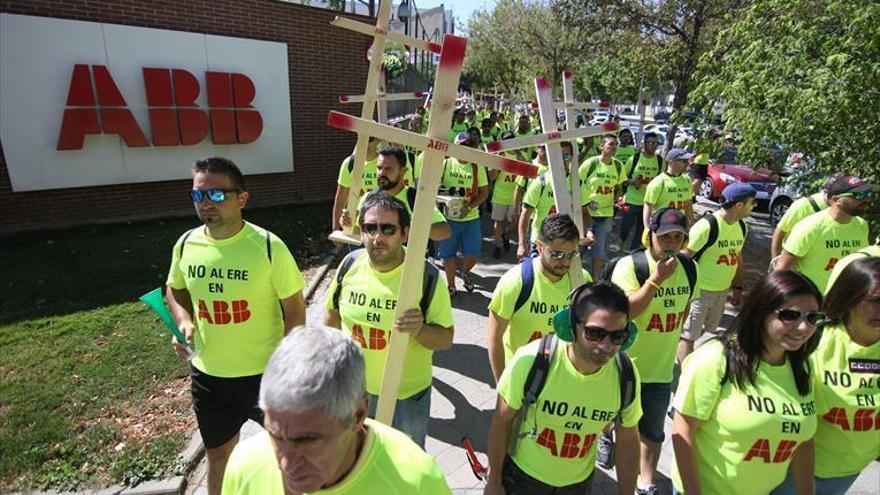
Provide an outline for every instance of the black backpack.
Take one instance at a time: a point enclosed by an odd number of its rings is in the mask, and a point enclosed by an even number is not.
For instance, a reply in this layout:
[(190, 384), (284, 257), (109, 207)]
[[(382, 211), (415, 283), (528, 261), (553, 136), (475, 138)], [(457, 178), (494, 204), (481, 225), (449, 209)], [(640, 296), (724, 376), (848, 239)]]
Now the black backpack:
[[(599, 280), (610, 281), (615, 267), (620, 260), (627, 256), (632, 256), (636, 277), (640, 286), (644, 284), (648, 279), (650, 274), (646, 250), (644, 247), (633, 251), (629, 254), (616, 257), (610, 260), (602, 269), (599, 276)], [(681, 253), (676, 253), (679, 262), (684, 269), (687, 276), (690, 290), (689, 295), (689, 302), (693, 297), (697, 282), (697, 271), (695, 261), (690, 257)]]
[[(706, 242), (693, 256), (694, 261), (698, 262), (704, 253), (717, 242), (719, 234), (719, 226), (717, 218), (710, 212), (704, 215), (701, 220), (705, 219), (709, 224), (710, 228), (708, 237)], [(747, 236), (747, 226), (743, 220), (738, 220), (739, 226), (742, 232), (744, 243)]]
[[(439, 270), (431, 263), (426, 260), (423, 276), (423, 293), (418, 306), (425, 318), (436, 288), (439, 275)], [(339, 306), (339, 299), (341, 294), (343, 279), (354, 263), (359, 258), (366, 252), (364, 248), (360, 248), (351, 252), (343, 259), (337, 272), (336, 281), (336, 287), (332, 296), (333, 308), (338, 310)]]

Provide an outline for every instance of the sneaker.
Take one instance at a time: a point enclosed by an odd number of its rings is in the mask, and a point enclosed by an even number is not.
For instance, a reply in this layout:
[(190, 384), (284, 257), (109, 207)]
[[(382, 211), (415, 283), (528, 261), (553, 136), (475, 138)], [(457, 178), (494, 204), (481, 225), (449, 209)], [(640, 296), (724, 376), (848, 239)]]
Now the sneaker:
[(653, 484), (648, 487), (644, 489), (640, 488), (637, 488), (636, 493), (638, 495), (660, 495), (660, 491), (658, 486)]
[(470, 274), (462, 276), (464, 283), (465, 289), (469, 292), (473, 292), (475, 288), (475, 284)]
[(599, 441), (597, 447), (597, 455), (596, 464), (602, 468), (607, 470), (614, 467), (614, 439), (602, 432), (599, 437)]
[(493, 258), (496, 259), (500, 259), (501, 255), (501, 248), (497, 246), (493, 248)]
[(508, 236), (505, 234), (502, 235), (503, 244), (503, 248), (505, 252), (510, 252), (511, 246), (510, 240)]

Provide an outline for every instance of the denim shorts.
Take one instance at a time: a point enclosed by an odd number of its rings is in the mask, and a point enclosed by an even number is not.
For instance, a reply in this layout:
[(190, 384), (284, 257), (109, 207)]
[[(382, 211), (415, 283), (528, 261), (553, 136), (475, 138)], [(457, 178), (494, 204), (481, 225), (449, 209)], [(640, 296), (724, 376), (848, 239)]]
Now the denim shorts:
[(589, 247), (588, 256), (594, 259), (608, 259), (607, 248), (613, 224), (613, 217), (594, 217), (591, 229), (595, 237), (595, 241), (593, 245)]
[(665, 439), (665, 423), (667, 411), (671, 398), (671, 383), (641, 383), (641, 402), (643, 413), (638, 425), (640, 435), (649, 441), (658, 444), (662, 444)]
[(464, 257), (479, 256), (481, 250), (482, 234), (480, 222), (479, 218), (467, 221), (462, 221), (448, 220), (451, 232), (451, 236), (447, 239), (439, 241), (439, 250), (440, 258), (444, 260), (457, 257), (457, 253), (461, 252)]
[[(427, 433), (427, 428), (430, 415), (431, 395), (431, 386), (406, 399), (397, 401), (392, 422), (394, 428), (408, 435), (417, 444), (424, 449)], [(369, 417), (374, 418), (378, 402), (378, 397), (371, 394), (370, 399)]]

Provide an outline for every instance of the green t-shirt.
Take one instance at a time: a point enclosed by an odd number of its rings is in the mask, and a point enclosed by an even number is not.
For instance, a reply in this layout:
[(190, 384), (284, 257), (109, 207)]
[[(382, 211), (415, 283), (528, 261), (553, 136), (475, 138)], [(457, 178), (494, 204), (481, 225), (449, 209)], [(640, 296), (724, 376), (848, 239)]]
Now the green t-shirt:
[(777, 228), (784, 232), (789, 233), (799, 221), (818, 211), (810, 204), (809, 199), (811, 197), (819, 208), (819, 212), (829, 207), (824, 200), (824, 193), (820, 191), (808, 197), (803, 197), (798, 199), (793, 202), (778, 223)]
[[(519, 441), (517, 450), (512, 457), (517, 466), (532, 477), (552, 486), (559, 487), (583, 481), (593, 472), (596, 456), (596, 438), (603, 428), (611, 422), (620, 410), (621, 403), (619, 370), (614, 359), (593, 374), (585, 375), (576, 370), (567, 355), (568, 343), (560, 341), (551, 364), (543, 390), (534, 406), (530, 408), (521, 427), (526, 436)], [(536, 341), (518, 350), (503, 372), (497, 387), (498, 393), (510, 407), (517, 410), (523, 407), (525, 382), (541, 342)], [(634, 427), (642, 416), (639, 372), (635, 369), (636, 379), (635, 400), (620, 414), (623, 427)], [(534, 428), (537, 436), (531, 438), (527, 433)]]
[[(434, 459), (403, 433), (373, 420), (366, 419), (367, 434), (361, 452), (352, 469), (340, 482), (331, 487), (304, 495), (354, 495), (371, 494), (394, 495), (452, 495), (443, 473)], [(227, 466), (223, 479), (222, 494), (227, 495), (285, 495), (285, 489), (273, 442), (267, 431), (263, 431), (245, 440), (235, 447)]]
[(837, 261), (854, 252), (868, 246), (868, 226), (865, 220), (860, 217), (853, 217), (849, 223), (842, 224), (833, 219), (827, 209), (806, 217), (797, 224), (783, 243), (783, 250), (799, 258), (795, 269), (813, 281), (821, 292), (825, 292), (830, 273)]
[(518, 176), (504, 171), (499, 171), (494, 182), (493, 193), (491, 200), (492, 203), (507, 206), (513, 205), (515, 193), (516, 183)]
[[(551, 171), (547, 170), (546, 172), (530, 183), (523, 196), (522, 202), (524, 207), (532, 208), (534, 210), (531, 219), (530, 230), (530, 241), (535, 242), (538, 237), (542, 223), (547, 216), (556, 213), (555, 197), (553, 192)], [(569, 177), (566, 177), (567, 189), (571, 192)], [(586, 203), (582, 196), (582, 205)]]
[[(720, 210), (711, 214), (716, 218), (718, 226), (718, 236), (715, 243), (704, 251), (698, 263), (700, 271), (699, 285), (701, 289), (709, 291), (725, 291), (729, 289), (736, 273), (738, 265), (742, 260), (741, 255), (745, 240), (739, 221), (729, 224), (723, 220)], [(689, 233), (687, 249), (696, 252), (703, 248), (708, 241), (710, 226), (708, 219), (700, 218), (691, 228)]]
[(635, 147), (632, 145), (628, 146), (619, 146), (615, 154), (614, 158), (621, 162), (625, 164), (630, 162), (635, 152)]
[[(740, 390), (729, 380), (721, 386), (726, 364), (723, 347), (719, 341), (709, 341), (686, 358), (673, 404), (677, 412), (703, 421), (695, 435), (699, 483), (704, 493), (739, 495), (767, 494), (784, 480), (789, 464), (798, 445), (811, 439), (815, 433), (817, 420), (813, 392), (803, 397), (798, 393), (791, 368), (788, 362), (780, 366), (772, 366), (760, 361), (758, 366), (755, 384)], [(681, 492), (683, 487), (677, 467), (674, 463), (672, 472), (674, 486)]]
[[(537, 173), (536, 178), (539, 177), (549, 170), (549, 166), (541, 163), (536, 157), (531, 163), (537, 168)], [(516, 180), (516, 185), (524, 190), (527, 190), (529, 184), (530, 184), (537, 179), (530, 179), (524, 176), (518, 176)], [(509, 158), (515, 159), (515, 156), (508, 155), (508, 159)]]
[(834, 266), (829, 277), (825, 292), (826, 296), (830, 290), (834, 283), (845, 268), (851, 263), (859, 259), (866, 257), (880, 257), (880, 245), (871, 245), (854, 253), (848, 255), (838, 261)]
[[(377, 158), (365, 162), (362, 174), (360, 196), (379, 187), (377, 179), (377, 165), (378, 155)], [(350, 165), (351, 155), (341, 163), (336, 184), (350, 189), (351, 183), (351, 176)], [(404, 177), (404, 185), (411, 186), (414, 184), (413, 175), (413, 167), (407, 167)]]
[[(205, 227), (198, 227), (180, 237), (174, 246), (170, 268), (166, 284), (174, 289), (186, 289), (192, 298), (192, 312), (197, 330), (193, 338), (197, 356), (192, 359), (192, 365), (206, 374), (219, 377), (239, 377), (257, 375), (263, 372), (269, 358), (284, 335), (284, 323), (279, 301), (290, 297), (305, 288), (305, 282), (292, 255), (282, 240), (270, 233), (271, 261), (267, 249), (266, 230), (245, 221), (243, 229), (228, 239), (216, 240), (207, 236)], [(185, 241), (182, 256), (180, 247)]]
[[(658, 289), (647, 309), (632, 319), (638, 330), (637, 340), (627, 351), (638, 369), (644, 383), (671, 383), (673, 376), (673, 368), (678, 343), (690, 298), (690, 285), (684, 268), (680, 263), (674, 273), (661, 284), (662, 292)], [(632, 255), (618, 261), (612, 274), (611, 281), (620, 287), (629, 296), (638, 291), (641, 287), (636, 276)], [(647, 254), (649, 275), (656, 271), (657, 263), (650, 254)], [(694, 290), (694, 298), (699, 297), (699, 283)], [(696, 279), (700, 280), (699, 266)]]
[(651, 180), (645, 191), (644, 204), (651, 205), (654, 210), (665, 207), (675, 208), (683, 212), (692, 205), (694, 195), (692, 185), (688, 176), (684, 174), (674, 177), (669, 175), (664, 171)]
[[(462, 197), (474, 197), (477, 193), (476, 188), (481, 187), (488, 186), (488, 180), (486, 169), (482, 166), (469, 163), (463, 163), (454, 158), (447, 158), (444, 162), (444, 169), (441, 181), (441, 185), (448, 195)], [(479, 218), (479, 213), (478, 208), (474, 207), (470, 211), (464, 218), (454, 220), (457, 221), (469, 221)], [(475, 188), (474, 175), (475, 171), (477, 175)]]
[[(503, 337), (505, 356), (505, 363), (509, 363), (517, 350), (532, 341), (539, 339), (544, 335), (553, 332), (553, 316), (568, 303), (568, 297), (572, 289), (569, 274), (564, 275), (560, 280), (553, 282), (541, 271), (539, 258), (532, 258), (534, 281), (531, 294), (522, 307), (514, 314), (514, 307), (522, 287), (521, 267), (517, 265), (507, 271), (498, 282), (488, 307), (492, 312), (509, 322)], [(583, 281), (587, 283), (592, 282), (592, 278), (588, 271), (582, 270)]]
[(639, 185), (628, 185), (625, 200), (628, 204), (640, 206), (644, 204), (644, 198), (647, 185), (650, 181), (660, 173), (660, 166), (657, 155), (649, 158), (641, 155), (634, 169), (632, 162), (632, 157), (626, 164), (626, 170), (630, 172), (627, 177), (644, 181)]
[(877, 406), (880, 400), (880, 342), (865, 347), (853, 342), (843, 325), (825, 326), (817, 351), (810, 356), (818, 422), (815, 440), (815, 475), (822, 478), (842, 477), (857, 474), (880, 455), (880, 411)]
[[(410, 216), (412, 220), (413, 211), (408, 199), (407, 192), (410, 187), (403, 187), (394, 197), (404, 203)], [(435, 206), (432, 213), (432, 224), (440, 223), (444, 223), (446, 222), (445, 218), (437, 207)], [(367, 194), (363, 194), (360, 198), (358, 205), (358, 209), (359, 211), (366, 200)], [(359, 214), (354, 217), (355, 225), (359, 225)]]
[[(388, 272), (378, 272), (371, 267), (368, 254), (364, 253), (353, 263), (344, 277), (338, 303), (342, 331), (360, 344), (363, 350), (366, 370), (366, 387), (369, 394), (378, 395), (388, 354), (403, 265)], [(432, 380), (432, 351), (423, 346), (415, 338), (409, 337), (398, 398), (405, 399), (430, 387)], [(444, 278), (439, 276), (425, 319), (428, 324), (444, 327), (453, 327), (451, 301)], [(335, 276), (326, 294), (335, 294), (337, 285)], [(326, 309), (333, 309), (333, 297), (327, 297)], [(419, 284), (418, 301), (421, 297), (423, 284)]]
[(598, 208), (589, 210), (592, 217), (612, 217), (614, 213), (613, 205), (616, 199), (614, 188), (627, 180), (626, 172), (621, 162), (613, 158), (611, 164), (605, 164), (599, 156), (589, 158), (580, 165), (579, 174), (581, 181), (581, 197), (585, 205), (594, 201), (598, 204)]

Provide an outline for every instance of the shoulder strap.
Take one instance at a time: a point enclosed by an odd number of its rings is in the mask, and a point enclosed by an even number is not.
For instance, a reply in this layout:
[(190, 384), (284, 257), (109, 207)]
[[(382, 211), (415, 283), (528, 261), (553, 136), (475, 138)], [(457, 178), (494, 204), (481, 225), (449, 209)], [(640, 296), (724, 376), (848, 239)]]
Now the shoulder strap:
[(475, 163), (471, 163), (472, 167), (472, 178), (471, 197), (476, 197), (478, 192), (478, 165)]
[(591, 160), (588, 167), (586, 175), (583, 180), (588, 180), (590, 176), (594, 173), (597, 166), (596, 164), (596, 160)]
[(706, 220), (709, 224), (709, 234), (706, 243), (694, 254), (693, 259), (695, 261), (699, 261), (703, 254), (716, 243), (719, 235), (719, 227), (717, 219), (713, 214), (710, 213), (702, 217), (701, 220)]
[(266, 230), (265, 230), (266, 244), (267, 255), (270, 265), (272, 261), (271, 237), (271, 235), (270, 231)]
[(355, 154), (356, 153), (352, 153), (346, 160), (348, 161), (347, 166), (349, 174), (353, 173)]
[(342, 261), (337, 272), (335, 290), (332, 297), (334, 310), (339, 308), (339, 300), (341, 293), (343, 279), (356, 260), (365, 253), (365, 249), (361, 248), (349, 253)]
[(745, 242), (747, 235), (747, 226), (744, 220), (742, 220), (742, 219), (738, 221), (743, 237), (743, 241)]
[(550, 333), (542, 337), (538, 352), (527, 376), (524, 387), (524, 402), (521, 410), (526, 409), (536, 402), (546, 382), (546, 380), (554, 354), (558, 344), (558, 340), (555, 333)]
[(179, 250), (179, 257), (182, 258), (183, 253), (187, 240), (196, 229), (197, 227), (191, 229), (184, 234), (181, 243)]
[(617, 175), (617, 179), (619, 182), (623, 167), (623, 163), (618, 160), (614, 158), (612, 158), (612, 162), (614, 163), (616, 170)]
[(521, 309), (529, 299), (533, 289), (534, 283), (534, 276), (533, 257), (526, 257), (520, 264), (520, 268), (522, 284), (514, 306), (514, 313)]
[(821, 211), (821, 208), (816, 201), (812, 195), (808, 196), (807, 195), (807, 199), (812, 208), (813, 208), (814, 212), (818, 212)]
[(616, 420), (618, 422), (624, 408), (628, 407), (634, 401), (635, 397), (636, 380), (632, 361), (625, 352), (618, 352), (615, 356), (619, 370), (620, 388), (620, 395), (621, 403)]
[(416, 196), (417, 192), (415, 188), (411, 187), (406, 187), (406, 197), (411, 213), (414, 209)]
[(690, 290), (689, 295), (689, 303), (693, 297), (697, 282), (697, 275), (696, 262), (690, 257), (684, 254), (677, 253), (677, 257), (680, 263), (683, 267), (687, 276)]
[(640, 151), (641, 150), (636, 150), (636, 151), (633, 156), (631, 161), (631, 165), (628, 170), (627, 173), (628, 178), (631, 178), (632, 175), (636, 169), (637, 166), (641, 156)]
[(439, 270), (434, 264), (426, 260), (423, 276), (423, 290), (419, 305), (423, 315), (423, 318), (426, 318), (437, 285), (437, 281), (439, 277)]
[(644, 284), (648, 279), (650, 275), (646, 251), (645, 249), (639, 249), (632, 253), (633, 264), (637, 280), (640, 286)]

